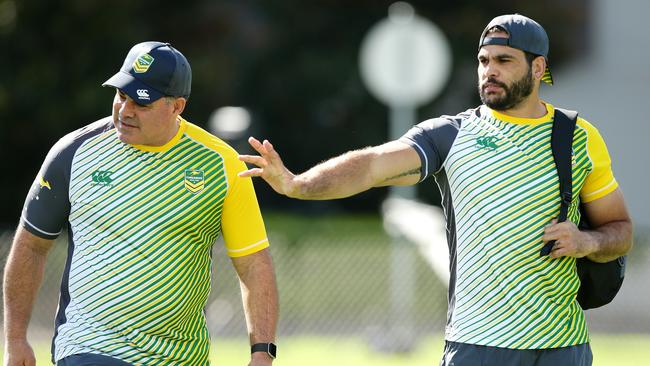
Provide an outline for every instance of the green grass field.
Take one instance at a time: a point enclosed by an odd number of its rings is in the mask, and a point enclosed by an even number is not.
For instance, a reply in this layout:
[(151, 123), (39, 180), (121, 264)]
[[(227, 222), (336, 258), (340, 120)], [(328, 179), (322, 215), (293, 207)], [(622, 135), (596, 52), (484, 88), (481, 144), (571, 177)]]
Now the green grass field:
[[(400, 355), (390, 355), (373, 352), (361, 338), (353, 338), (337, 339), (321, 337), (288, 337), (278, 339), (278, 360), (273, 364), (279, 366), (335, 366), (429, 366), (438, 365), (444, 344), (441, 338), (425, 338), (412, 353)], [(592, 338), (592, 350), (594, 354), (594, 366), (632, 366), (647, 365), (650, 359), (650, 335), (617, 335), (595, 334)], [(246, 340), (216, 339), (213, 345), (211, 355), (212, 366), (245, 366), (248, 362), (248, 344)], [(37, 365), (49, 365), (49, 344), (43, 343), (36, 346), (37, 360)]]

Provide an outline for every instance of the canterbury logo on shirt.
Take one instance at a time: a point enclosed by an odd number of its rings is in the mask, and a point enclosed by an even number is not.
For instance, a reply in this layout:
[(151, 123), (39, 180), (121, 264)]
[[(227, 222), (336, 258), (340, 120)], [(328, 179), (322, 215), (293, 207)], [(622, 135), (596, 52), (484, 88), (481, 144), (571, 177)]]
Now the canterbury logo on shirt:
[(483, 137), (478, 137), (476, 140), (476, 144), (478, 148), (486, 149), (492, 151), (496, 150), (499, 146), (497, 144), (498, 138), (494, 136), (481, 136)]
[(92, 181), (94, 185), (106, 186), (110, 185), (113, 181), (112, 177), (110, 176), (114, 173), (110, 171), (96, 170), (91, 174)]

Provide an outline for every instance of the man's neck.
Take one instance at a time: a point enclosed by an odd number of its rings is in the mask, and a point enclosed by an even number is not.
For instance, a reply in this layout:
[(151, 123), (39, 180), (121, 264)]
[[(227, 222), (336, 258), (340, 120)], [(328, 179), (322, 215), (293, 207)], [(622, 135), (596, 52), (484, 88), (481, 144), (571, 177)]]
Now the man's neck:
[(541, 101), (537, 95), (531, 95), (531, 96), (515, 107), (507, 110), (499, 111), (501, 113), (505, 115), (517, 118), (527, 118), (531, 119), (543, 117), (547, 112), (545, 104)]

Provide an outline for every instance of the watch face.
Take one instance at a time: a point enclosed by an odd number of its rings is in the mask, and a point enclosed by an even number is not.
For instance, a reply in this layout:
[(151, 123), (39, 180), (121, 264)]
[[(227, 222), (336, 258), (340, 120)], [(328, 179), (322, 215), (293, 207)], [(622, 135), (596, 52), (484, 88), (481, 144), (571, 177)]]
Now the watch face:
[(268, 353), (271, 357), (275, 359), (276, 358), (276, 354), (277, 348), (275, 344), (273, 343), (269, 343), (268, 346)]

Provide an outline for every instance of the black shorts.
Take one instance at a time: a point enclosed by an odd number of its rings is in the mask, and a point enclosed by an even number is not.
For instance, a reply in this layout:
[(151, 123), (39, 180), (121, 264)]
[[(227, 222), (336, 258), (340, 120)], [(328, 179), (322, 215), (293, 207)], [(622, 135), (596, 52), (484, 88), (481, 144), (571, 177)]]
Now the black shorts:
[(128, 363), (118, 359), (107, 356), (96, 354), (85, 353), (83, 354), (77, 354), (66, 357), (58, 361), (56, 365), (59, 366), (133, 366)]
[(593, 358), (589, 343), (573, 346), (560, 348), (540, 349), (512, 349), (468, 344), (452, 342), (445, 342), (445, 348), (443, 358), (439, 366), (474, 366), (478, 365), (485, 366), (591, 366)]

